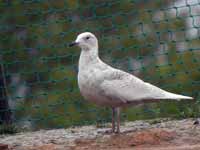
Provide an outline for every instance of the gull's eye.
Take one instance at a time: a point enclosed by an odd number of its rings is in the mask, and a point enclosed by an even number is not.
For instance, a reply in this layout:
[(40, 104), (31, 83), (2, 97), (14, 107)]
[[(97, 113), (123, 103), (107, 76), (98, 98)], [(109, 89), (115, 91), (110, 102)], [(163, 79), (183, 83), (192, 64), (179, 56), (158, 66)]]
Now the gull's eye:
[(86, 37), (87, 41), (90, 37), (88, 36)]

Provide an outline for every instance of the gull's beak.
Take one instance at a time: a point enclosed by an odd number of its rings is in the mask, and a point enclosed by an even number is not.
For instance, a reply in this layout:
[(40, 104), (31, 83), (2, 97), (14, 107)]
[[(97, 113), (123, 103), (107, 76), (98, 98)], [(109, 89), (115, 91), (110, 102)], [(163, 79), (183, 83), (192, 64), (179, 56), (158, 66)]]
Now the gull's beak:
[(70, 43), (69, 46), (70, 47), (77, 45), (78, 43), (74, 41), (75, 42)]

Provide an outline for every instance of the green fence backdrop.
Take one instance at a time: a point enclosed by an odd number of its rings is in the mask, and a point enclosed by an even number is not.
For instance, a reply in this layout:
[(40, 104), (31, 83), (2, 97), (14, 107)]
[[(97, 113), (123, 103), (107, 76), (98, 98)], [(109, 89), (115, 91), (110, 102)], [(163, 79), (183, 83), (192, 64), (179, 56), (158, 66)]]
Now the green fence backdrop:
[(100, 46), (100, 57), (107, 63), (115, 67), (129, 72), (149, 82), (169, 91), (194, 97), (196, 101), (186, 101), (176, 102), (172, 101), (153, 104), (146, 104), (139, 106), (124, 109), (122, 117), (125, 120), (147, 119), (161, 117), (174, 117), (178, 118), (191, 117), (197, 117), (200, 113), (200, 12), (200, 0), (97, 0), (0, 0), (0, 56), (1, 66), (0, 85), (1, 89), (0, 110), (0, 123), (11, 123), (21, 128), (35, 129), (52, 128), (58, 128), (81, 125), (102, 123), (111, 121), (110, 115), (111, 113), (108, 108), (100, 108), (86, 101), (81, 96), (77, 84), (77, 67), (80, 50), (77, 48), (69, 48), (68, 44), (76, 38), (77, 34), (87, 31), (93, 32), (98, 37)]

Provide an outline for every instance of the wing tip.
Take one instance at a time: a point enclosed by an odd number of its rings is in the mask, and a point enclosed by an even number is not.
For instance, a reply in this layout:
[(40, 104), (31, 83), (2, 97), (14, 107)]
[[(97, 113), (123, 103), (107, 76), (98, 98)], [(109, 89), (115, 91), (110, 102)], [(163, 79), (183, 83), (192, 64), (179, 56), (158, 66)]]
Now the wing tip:
[(189, 97), (188, 95), (187, 99), (194, 100), (194, 98), (193, 97)]
[[(183, 99), (194, 100), (194, 98), (189, 96), (180, 95), (172, 93), (170, 93), (172, 100), (173, 98), (179, 100)], [(172, 94), (172, 95), (171, 96), (171, 94)]]
[(181, 96), (181, 100), (182, 99), (194, 100), (194, 98), (189, 96)]
[(183, 99), (191, 99), (191, 100), (195, 98), (188, 96), (183, 96)]

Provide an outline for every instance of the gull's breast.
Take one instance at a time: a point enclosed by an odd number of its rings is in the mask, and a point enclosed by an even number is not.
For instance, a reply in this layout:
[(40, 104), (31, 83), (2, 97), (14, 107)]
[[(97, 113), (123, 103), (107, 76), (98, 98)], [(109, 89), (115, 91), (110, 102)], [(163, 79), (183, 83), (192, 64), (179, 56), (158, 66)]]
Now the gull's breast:
[(81, 94), (85, 99), (89, 101), (97, 104), (98, 105), (102, 105), (106, 106), (110, 105), (109, 103), (109, 99), (108, 99), (102, 95), (99, 87), (101, 82), (101, 78), (100, 75), (96, 69), (87, 69), (89, 70), (79, 71), (78, 76), (78, 84)]

